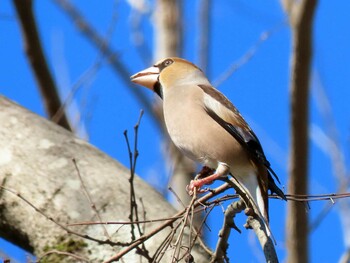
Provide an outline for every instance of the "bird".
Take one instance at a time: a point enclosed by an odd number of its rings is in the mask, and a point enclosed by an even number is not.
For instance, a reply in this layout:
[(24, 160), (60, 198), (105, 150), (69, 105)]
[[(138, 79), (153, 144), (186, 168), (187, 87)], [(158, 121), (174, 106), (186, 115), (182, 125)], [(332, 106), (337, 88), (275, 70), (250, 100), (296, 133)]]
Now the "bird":
[(206, 171), (215, 171), (210, 175), (204, 178), (191, 181), (188, 187), (190, 191), (200, 189), (203, 185), (208, 184), (217, 179), (231, 175), (251, 201), (249, 205), (253, 210), (264, 222), (268, 235), (270, 235), (268, 207), (268, 189), (286, 201), (284, 193), (276, 184), (272, 176), (280, 183), (279, 179), (268, 161), (258, 138), (237, 109), (227, 97), (213, 86), (200, 68), (194, 64), (184, 59), (176, 57), (170, 57), (158, 61), (154, 65), (131, 76), (131, 81), (155, 92), (162, 100), (165, 125), (172, 141), (184, 155), (208, 168)]

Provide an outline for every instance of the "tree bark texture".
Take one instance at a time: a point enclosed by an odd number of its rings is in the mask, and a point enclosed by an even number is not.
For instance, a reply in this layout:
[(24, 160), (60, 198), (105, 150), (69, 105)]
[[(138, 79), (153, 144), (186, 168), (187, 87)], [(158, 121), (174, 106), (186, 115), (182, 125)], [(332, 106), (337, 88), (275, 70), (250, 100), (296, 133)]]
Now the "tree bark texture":
[[(40, 117), (3, 97), (0, 97), (0, 182), (2, 186), (15, 191), (44, 213), (63, 225), (79, 222), (92, 221), (98, 221), (95, 213), (82, 190), (82, 180), (103, 221), (127, 221), (130, 213), (130, 197), (129, 170), (119, 163), (86, 142), (77, 138), (73, 134), (51, 122)], [(118, 253), (124, 247), (118, 246), (103, 245), (69, 234), (56, 224), (46, 218), (17, 196), (1, 189), (0, 194), (0, 236), (38, 256), (51, 249), (56, 249), (59, 245), (72, 243), (79, 244), (72, 252), (84, 257), (93, 262), (100, 262)], [(139, 217), (143, 220), (170, 217), (176, 212), (170, 204), (165, 201), (162, 196), (148, 185), (141, 179), (135, 176), (134, 184), (136, 193), (136, 199), (140, 213)], [(114, 242), (131, 242), (130, 225), (104, 225)], [(71, 230), (103, 240), (107, 239), (104, 235), (104, 231), (101, 225), (85, 226), (70, 227)], [(159, 246), (170, 230), (168, 227), (145, 243), (151, 255)], [(134, 250), (123, 258), (125, 262), (144, 262)], [(199, 253), (197, 249), (192, 255), (196, 258), (196, 262), (206, 262), (205, 253)], [(145, 224), (146, 233), (152, 230), (162, 222)], [(71, 158), (75, 159), (81, 175), (81, 182)], [(119, 149), (128, 154), (126, 149)]]

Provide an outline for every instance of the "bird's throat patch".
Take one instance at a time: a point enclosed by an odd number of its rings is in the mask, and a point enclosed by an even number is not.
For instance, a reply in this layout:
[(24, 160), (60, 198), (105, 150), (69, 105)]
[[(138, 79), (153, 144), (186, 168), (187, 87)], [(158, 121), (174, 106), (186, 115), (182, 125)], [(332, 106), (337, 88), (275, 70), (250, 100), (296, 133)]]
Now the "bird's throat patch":
[(159, 82), (158, 80), (154, 85), (154, 86), (153, 88), (155, 93), (162, 99), (163, 99), (163, 89), (160, 83)]

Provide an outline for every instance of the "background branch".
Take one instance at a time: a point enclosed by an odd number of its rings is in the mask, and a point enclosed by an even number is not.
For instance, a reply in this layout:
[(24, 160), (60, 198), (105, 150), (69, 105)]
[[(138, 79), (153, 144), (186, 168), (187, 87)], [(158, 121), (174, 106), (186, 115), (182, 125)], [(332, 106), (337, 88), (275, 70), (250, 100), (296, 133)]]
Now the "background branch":
[(130, 91), (140, 103), (145, 110), (150, 113), (152, 117), (156, 119), (158, 117), (154, 113), (150, 102), (143, 93), (138, 90), (132, 82), (130, 82), (131, 71), (123, 64), (119, 58), (119, 54), (108, 44), (108, 40), (105, 39), (101, 36), (98, 33), (75, 7), (70, 1), (64, 0), (53, 0), (61, 10), (75, 23), (73, 23), (76, 27), (96, 49), (100, 51), (101, 53), (110, 64), (122, 81), (124, 85), (122, 86), (128, 87)]
[(211, 36), (211, 27), (212, 23), (211, 19), (212, 5), (212, 0), (203, 0), (199, 2), (199, 10), (198, 27), (199, 31), (198, 36), (199, 40), (198, 41), (198, 65), (202, 70), (206, 75), (210, 80), (210, 71), (209, 64), (210, 66), (209, 53), (209, 47)]
[[(17, 12), (19, 22), (21, 26), (24, 46), (26, 54), (38, 84), (38, 87), (42, 96), (46, 111), (49, 117), (52, 119), (62, 106), (57, 87), (53, 78), (46, 59), (45, 57), (33, 12), (33, 0), (13, 0), (13, 2)], [(72, 129), (67, 117), (65, 113), (62, 113), (56, 121), (57, 124), (71, 131)]]
[[(291, 96), (291, 139), (290, 168), (288, 186), (288, 192), (292, 194), (307, 194), (308, 190), (308, 153), (309, 149), (308, 144), (309, 102), (309, 86), (312, 51), (312, 31), (313, 17), (317, 2), (317, 0), (304, 0), (300, 1), (283, 1), (285, 9), (288, 14), (292, 32), (291, 76), (290, 88)], [(308, 262), (309, 257), (308, 254), (309, 249), (308, 244), (308, 216), (304, 204), (297, 202), (289, 202), (286, 228), (287, 236), (287, 247), (288, 253), (287, 262)]]

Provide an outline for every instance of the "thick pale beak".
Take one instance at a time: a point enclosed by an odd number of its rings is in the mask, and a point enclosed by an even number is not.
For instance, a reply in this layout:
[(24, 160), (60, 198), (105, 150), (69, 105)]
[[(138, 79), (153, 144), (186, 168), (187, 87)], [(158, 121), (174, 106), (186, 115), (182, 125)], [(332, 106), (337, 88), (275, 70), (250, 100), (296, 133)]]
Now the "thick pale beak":
[(152, 66), (133, 75), (130, 78), (132, 82), (139, 84), (148, 88), (152, 90), (155, 84), (158, 80), (158, 77), (160, 72), (158, 67)]

